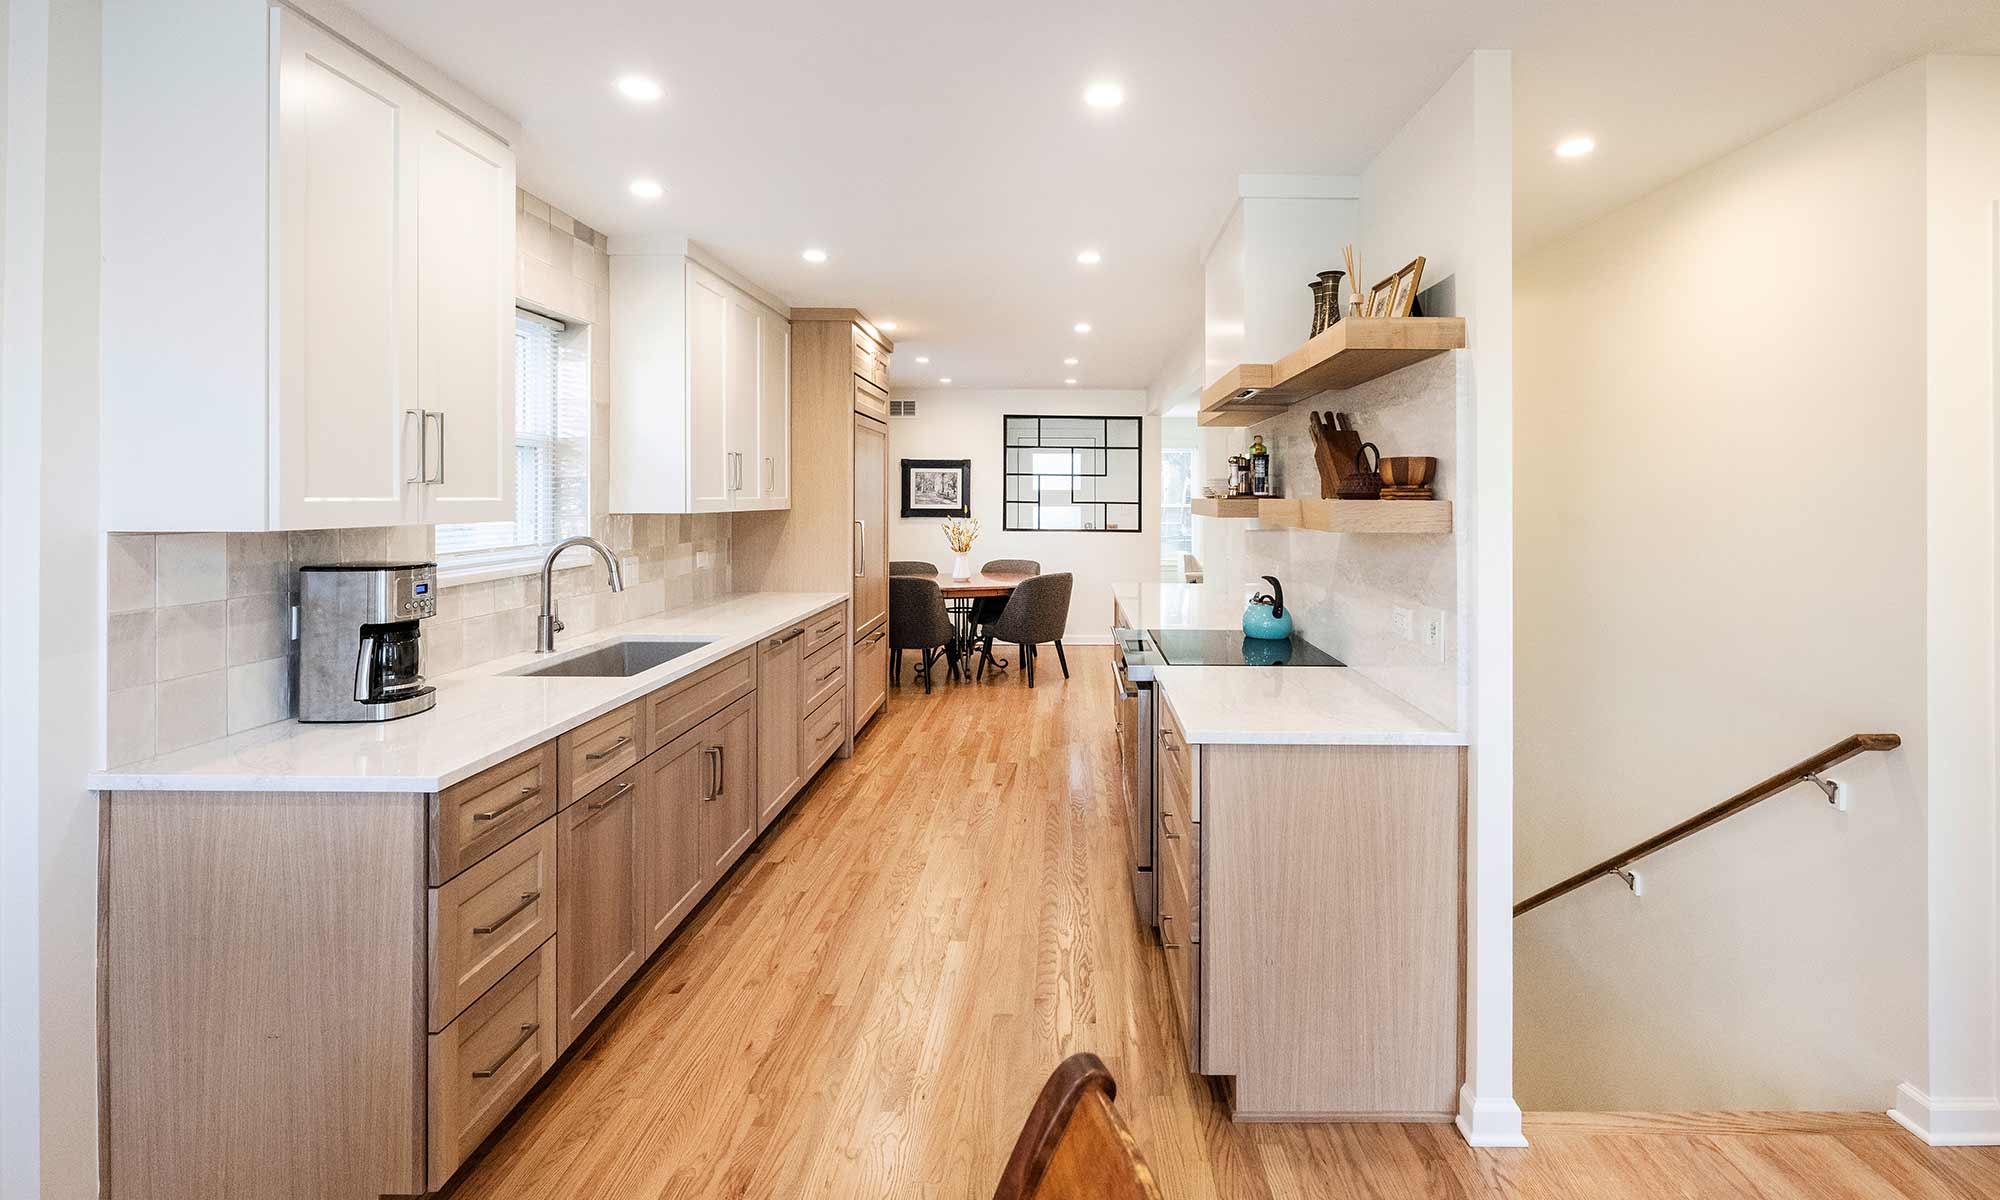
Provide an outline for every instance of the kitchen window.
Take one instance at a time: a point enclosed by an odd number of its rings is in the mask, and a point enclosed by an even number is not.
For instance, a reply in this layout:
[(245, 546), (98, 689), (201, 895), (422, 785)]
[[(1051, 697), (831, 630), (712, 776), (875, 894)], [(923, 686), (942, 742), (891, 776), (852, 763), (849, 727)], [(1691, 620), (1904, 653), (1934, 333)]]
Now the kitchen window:
[(450, 581), (525, 573), (538, 565), (550, 546), (568, 537), (589, 532), (590, 349), (587, 327), (569, 325), (517, 309), (515, 327), (516, 410), (516, 507), (513, 521), (437, 525), (436, 550), (441, 573)]

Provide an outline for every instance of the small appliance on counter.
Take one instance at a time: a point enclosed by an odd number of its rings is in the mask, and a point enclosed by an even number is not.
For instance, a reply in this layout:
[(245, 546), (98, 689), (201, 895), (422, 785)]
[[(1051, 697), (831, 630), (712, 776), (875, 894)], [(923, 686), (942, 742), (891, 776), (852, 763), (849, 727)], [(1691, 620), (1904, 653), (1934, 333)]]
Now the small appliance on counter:
[(1277, 577), (1267, 575), (1262, 578), (1271, 585), (1271, 593), (1252, 592), (1242, 620), (1243, 632), (1250, 638), (1262, 640), (1287, 640), (1292, 636), (1294, 625), (1292, 614), (1284, 607), (1282, 587)]
[(300, 722), (379, 722), (415, 715), (435, 706), (435, 690), (424, 682), (419, 623), (436, 612), (436, 568), (434, 563), (358, 562), (307, 566), (300, 568), (298, 715)]

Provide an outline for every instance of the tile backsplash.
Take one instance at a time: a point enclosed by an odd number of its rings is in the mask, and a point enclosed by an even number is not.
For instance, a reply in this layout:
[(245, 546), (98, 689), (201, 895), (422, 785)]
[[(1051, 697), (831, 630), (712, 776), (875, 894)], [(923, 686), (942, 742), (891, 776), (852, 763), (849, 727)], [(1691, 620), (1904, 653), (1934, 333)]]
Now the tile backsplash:
[[(426, 526), (403, 527), (245, 534), (193, 533), (110, 535), (108, 553), (107, 766), (117, 767), (293, 717), (297, 660), (291, 625), (300, 565), (379, 559), (424, 561), (432, 557), (432, 530)], [(575, 550), (555, 576), (559, 610), (571, 640), (599, 628), (711, 599), (729, 591), (729, 518), (725, 516), (620, 515), (600, 519), (597, 533), (619, 556), (626, 590), (611, 594), (599, 559)], [(440, 588), (437, 617), (423, 622), (424, 670), (434, 676), (533, 649), (540, 591), (537, 576), (519, 576)]]

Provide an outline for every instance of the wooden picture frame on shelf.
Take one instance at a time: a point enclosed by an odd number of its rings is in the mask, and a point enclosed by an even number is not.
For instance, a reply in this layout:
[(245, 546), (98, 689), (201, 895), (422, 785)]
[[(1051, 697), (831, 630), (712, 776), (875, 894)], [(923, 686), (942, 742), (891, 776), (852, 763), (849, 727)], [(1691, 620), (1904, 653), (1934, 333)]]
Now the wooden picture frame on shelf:
[(1394, 297), (1394, 277), (1377, 285), (1370, 292), (1365, 316), (1372, 319), (1386, 318), (1390, 316)]
[(1400, 318), (1410, 316), (1420, 286), (1425, 260), (1421, 255), (1395, 275), (1395, 286), (1390, 315)]

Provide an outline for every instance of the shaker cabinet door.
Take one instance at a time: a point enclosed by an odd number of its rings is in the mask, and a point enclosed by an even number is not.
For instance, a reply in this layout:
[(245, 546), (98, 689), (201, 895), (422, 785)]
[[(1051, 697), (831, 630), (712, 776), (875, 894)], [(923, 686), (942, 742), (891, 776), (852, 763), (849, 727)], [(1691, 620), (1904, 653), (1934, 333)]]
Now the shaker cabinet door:
[(639, 898), (639, 770), (635, 767), (578, 800), (557, 816), (558, 894), (558, 1051), (566, 1048), (635, 973), (645, 956)]
[(728, 344), (730, 301), (728, 285), (690, 262), (687, 269), (686, 312), (688, 414), (686, 450), (691, 512), (727, 511), (733, 505), (733, 491), (729, 445)]

